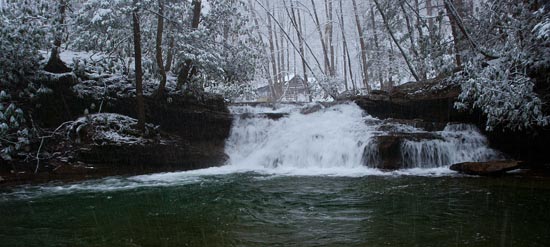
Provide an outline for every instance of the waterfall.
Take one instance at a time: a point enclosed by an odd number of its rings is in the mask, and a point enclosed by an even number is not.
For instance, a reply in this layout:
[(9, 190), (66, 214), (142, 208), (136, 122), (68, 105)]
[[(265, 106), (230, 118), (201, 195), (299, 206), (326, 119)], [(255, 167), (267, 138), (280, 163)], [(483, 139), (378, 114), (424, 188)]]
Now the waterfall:
[[(236, 117), (231, 134), (226, 144), (226, 151), (230, 157), (230, 164), (247, 167), (258, 167), (270, 169), (310, 169), (353, 168), (362, 167), (362, 150), (371, 142), (374, 126), (366, 125), (364, 121), (372, 118), (364, 114), (360, 108), (352, 104), (342, 104), (305, 115), (297, 111), (290, 111), (288, 116), (275, 120), (264, 117)], [(231, 109), (236, 112), (243, 109)]]
[(411, 168), (419, 167), (422, 168), (430, 168), (438, 166), (448, 166), (456, 163), (472, 161), (487, 161), (502, 158), (500, 153), (495, 150), (488, 147), (488, 143), (485, 137), (480, 132), (478, 128), (472, 125), (466, 124), (448, 124), (443, 131), (436, 132), (437, 135), (441, 136), (441, 139), (418, 141), (406, 141), (402, 144), (401, 153), (404, 167)]
[[(290, 171), (354, 170), (379, 168), (382, 161), (387, 160), (377, 141), (380, 137), (399, 134), (414, 136), (418, 134), (434, 136), (434, 139), (418, 138), (397, 138), (400, 152), (397, 158), (401, 168), (428, 168), (447, 167), (454, 163), (470, 161), (483, 161), (499, 158), (499, 153), (488, 147), (487, 140), (474, 126), (463, 124), (450, 124), (441, 131), (429, 132), (407, 125), (393, 123), (373, 118), (352, 102), (332, 106), (307, 114), (302, 114), (300, 110), (312, 106), (288, 105), (269, 107), (232, 106), (231, 110), (235, 116), (231, 133), (226, 143), (226, 151), (230, 158), (228, 162), (230, 166), (249, 170)], [(285, 114), (271, 119), (268, 114)]]

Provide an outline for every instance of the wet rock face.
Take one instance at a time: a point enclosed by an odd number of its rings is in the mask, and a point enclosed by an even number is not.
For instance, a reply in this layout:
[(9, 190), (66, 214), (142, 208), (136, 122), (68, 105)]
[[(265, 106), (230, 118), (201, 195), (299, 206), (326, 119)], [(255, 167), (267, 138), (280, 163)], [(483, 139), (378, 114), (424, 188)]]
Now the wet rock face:
[(223, 150), (216, 149), (210, 150), (205, 146), (185, 144), (176, 139), (154, 142), (140, 145), (136, 144), (122, 145), (83, 145), (78, 149), (76, 159), (87, 164), (94, 164), (95, 169), (110, 169), (116, 174), (136, 173), (168, 171), (176, 171), (197, 169), (211, 167), (217, 165), (223, 165), (227, 158)]
[[(365, 150), (364, 154), (368, 155), (364, 157), (364, 161), (370, 166), (385, 170), (394, 170), (406, 168), (409, 168), (406, 159), (403, 155), (403, 143), (407, 141), (417, 141), (415, 142), (426, 140), (441, 140), (442, 137), (434, 133), (393, 133), (386, 135), (376, 136), (373, 144), (375, 148), (372, 150), (372, 147), (365, 147), (370, 150)], [(374, 151), (375, 155), (371, 155)]]
[(505, 160), (501, 161), (476, 162), (469, 162), (454, 164), (450, 168), (450, 169), (458, 172), (467, 174), (472, 175), (480, 175), (484, 176), (493, 175), (497, 175), (513, 170), (517, 169), (521, 167), (521, 162), (510, 160)]

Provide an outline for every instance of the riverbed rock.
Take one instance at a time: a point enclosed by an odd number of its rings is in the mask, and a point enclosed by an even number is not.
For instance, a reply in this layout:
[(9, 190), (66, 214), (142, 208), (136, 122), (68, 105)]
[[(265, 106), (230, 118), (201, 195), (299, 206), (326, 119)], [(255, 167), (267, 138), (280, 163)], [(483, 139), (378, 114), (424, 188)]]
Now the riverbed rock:
[(501, 174), (509, 171), (517, 169), (521, 167), (521, 162), (513, 160), (502, 160), (498, 161), (476, 162), (468, 162), (455, 164), (451, 165), (450, 169), (454, 171), (471, 175), (480, 175), (484, 176)]

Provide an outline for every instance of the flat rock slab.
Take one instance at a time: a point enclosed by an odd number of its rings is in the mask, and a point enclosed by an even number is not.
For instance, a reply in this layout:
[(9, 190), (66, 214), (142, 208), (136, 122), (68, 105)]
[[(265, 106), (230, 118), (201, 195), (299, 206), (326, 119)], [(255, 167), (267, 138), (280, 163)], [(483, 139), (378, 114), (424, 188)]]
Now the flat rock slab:
[(476, 162), (468, 162), (455, 164), (451, 165), (450, 169), (462, 173), (472, 175), (480, 175), (484, 176), (501, 174), (506, 172), (520, 168), (522, 162), (511, 160), (502, 160), (500, 161)]

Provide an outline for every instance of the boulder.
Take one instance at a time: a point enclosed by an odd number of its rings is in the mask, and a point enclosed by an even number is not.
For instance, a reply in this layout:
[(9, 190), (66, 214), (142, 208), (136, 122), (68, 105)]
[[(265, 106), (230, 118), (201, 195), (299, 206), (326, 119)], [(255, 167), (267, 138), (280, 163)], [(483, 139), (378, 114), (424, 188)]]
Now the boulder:
[(468, 162), (455, 164), (451, 165), (450, 169), (462, 173), (472, 175), (480, 175), (484, 176), (501, 174), (509, 171), (517, 169), (521, 167), (521, 162), (513, 160), (502, 160), (498, 161), (476, 162)]

